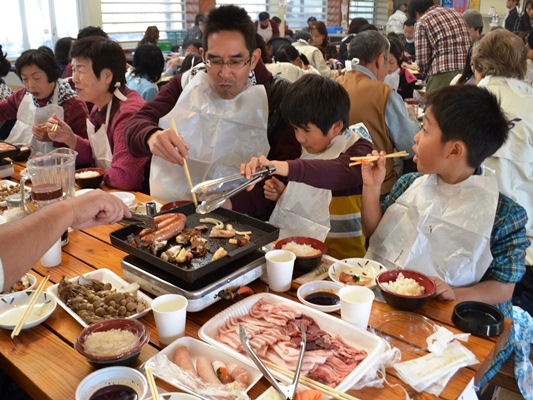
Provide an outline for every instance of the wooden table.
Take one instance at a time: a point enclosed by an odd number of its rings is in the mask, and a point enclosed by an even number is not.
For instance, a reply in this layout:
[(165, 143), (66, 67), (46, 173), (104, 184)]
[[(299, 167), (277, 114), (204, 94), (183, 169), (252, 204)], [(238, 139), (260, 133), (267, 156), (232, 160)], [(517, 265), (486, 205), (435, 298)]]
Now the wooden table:
[[(14, 340), (10, 338), (11, 331), (0, 329), (0, 367), (5, 371), (34, 399), (51, 399), (56, 400), (73, 399), (79, 382), (94, 370), (72, 346), (83, 327), (62, 308), (58, 306), (54, 313), (42, 324), (34, 328), (22, 331)], [(101, 268), (108, 268), (122, 277), (121, 259), (128, 254), (110, 244), (109, 233), (121, 227), (117, 225), (99, 226), (80, 231), (72, 231), (69, 235), (70, 242), (63, 249), (61, 266), (46, 269), (38, 262), (31, 271), (39, 280), (50, 274), (49, 286), (59, 282), (63, 275), (70, 278)], [(457, 399), (473, 378), (477, 381), (483, 376), (494, 356), (510, 336), (511, 321), (506, 319), (504, 332), (500, 336), (492, 338), (471, 337), (465, 345), (475, 354), (480, 363), (470, 367), (462, 368), (456, 373), (442, 393), (441, 399)], [(431, 300), (416, 312), (456, 333), (460, 333), (451, 323), (451, 313), (455, 303)], [(187, 315), (186, 335), (198, 339), (198, 329), (207, 321), (232, 304), (227, 301), (221, 300), (204, 310)], [(139, 319), (150, 330), (150, 343), (143, 347), (141, 354), (134, 367), (148, 360), (161, 349), (152, 312)], [(404, 399), (405, 395), (399, 388), (386, 385), (383, 389), (367, 388), (349, 393), (362, 399)], [(426, 393), (417, 393), (398, 379), (395, 370), (391, 368), (387, 370), (387, 381), (392, 385), (399, 383), (406, 388), (411, 397), (423, 399), (436, 398)], [(384, 303), (374, 302), (369, 324), (373, 326), (379, 322), (384, 313), (395, 311)], [(270, 386), (263, 377), (249, 392), (250, 398), (256, 398)], [(256, 293), (266, 291), (266, 285), (258, 280), (249, 285)], [(137, 199), (141, 202), (152, 200), (149, 196), (136, 192)], [(158, 386), (169, 391), (177, 390), (158, 379)], [(294, 289), (281, 295), (298, 301)], [(16, 165), (14, 179), (19, 178), (23, 165)], [(408, 354), (403, 358), (415, 357)]]

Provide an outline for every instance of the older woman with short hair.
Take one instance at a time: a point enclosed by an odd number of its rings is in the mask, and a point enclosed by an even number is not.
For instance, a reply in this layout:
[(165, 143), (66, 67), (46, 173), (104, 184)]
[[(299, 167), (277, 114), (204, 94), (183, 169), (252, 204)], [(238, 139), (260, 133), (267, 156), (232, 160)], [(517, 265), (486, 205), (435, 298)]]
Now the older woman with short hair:
[[(106, 170), (104, 181), (108, 186), (124, 190), (138, 191), (143, 189), (145, 167), (150, 157), (134, 157), (125, 146), (125, 125), (140, 109), (146, 103), (137, 92), (126, 87), (126, 60), (124, 52), (118, 43), (106, 38), (93, 36), (75, 41), (72, 49), (73, 81), (81, 99), (94, 105), (87, 122), (88, 139), (80, 138), (66, 122), (54, 116), (48, 120), (48, 133), (51, 138), (64, 144), (78, 152), (78, 161), (82, 160), (87, 163), (93, 163)], [(57, 129), (52, 129), (53, 124), (58, 124)]]
[[(528, 238), (533, 243), (533, 184), (531, 178), (533, 174), (533, 141), (533, 88), (523, 80), (527, 67), (527, 50), (520, 37), (506, 30), (497, 30), (491, 32), (474, 45), (472, 60), (474, 73), (479, 86), (485, 87), (500, 99), (501, 105), (509, 120), (510, 128), (509, 137), (501, 148), (484, 162), (486, 166), (495, 170), (498, 181), (500, 191), (514, 200), (526, 209), (529, 216), (527, 231)], [(533, 290), (532, 267), (529, 267), (521, 282), (516, 285), (515, 292), (515, 303), (519, 305), (533, 315)], [(526, 250), (526, 265), (533, 266), (533, 245)], [(531, 286), (525, 287), (526, 282)]]

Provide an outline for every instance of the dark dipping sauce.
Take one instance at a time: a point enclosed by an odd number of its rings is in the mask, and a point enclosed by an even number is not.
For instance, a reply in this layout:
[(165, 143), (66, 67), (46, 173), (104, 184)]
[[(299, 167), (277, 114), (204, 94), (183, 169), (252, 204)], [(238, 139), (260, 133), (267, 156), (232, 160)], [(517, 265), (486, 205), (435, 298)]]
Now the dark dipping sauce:
[(317, 305), (324, 306), (331, 306), (339, 304), (340, 300), (339, 296), (334, 293), (326, 291), (318, 291), (309, 294), (303, 298), (310, 303)]
[(89, 400), (138, 400), (138, 396), (136, 391), (130, 387), (125, 385), (111, 385), (99, 389), (91, 396)]

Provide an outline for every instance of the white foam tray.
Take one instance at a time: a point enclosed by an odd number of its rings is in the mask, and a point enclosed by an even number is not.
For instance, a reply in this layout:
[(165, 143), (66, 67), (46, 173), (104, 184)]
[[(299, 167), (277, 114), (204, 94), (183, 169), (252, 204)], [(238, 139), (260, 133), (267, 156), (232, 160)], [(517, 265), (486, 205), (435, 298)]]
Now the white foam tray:
[[(111, 284), (113, 289), (121, 288), (129, 285), (130, 283), (126, 281), (110, 270), (108, 269), (98, 269), (96, 270), (80, 276), (83, 276), (89, 279), (94, 279)], [(90, 326), (84, 322), (84, 321), (61, 300), (58, 294), (58, 290), (59, 284), (55, 284), (47, 289), (47, 292), (53, 295), (57, 298), (57, 303), (63, 308), (84, 327)], [(140, 291), (137, 291), (138, 297), (142, 298), (148, 305), (148, 308), (139, 313), (133, 315), (127, 318), (133, 319), (137, 319), (147, 314), (151, 309), (150, 304), (151, 306), (152, 299)], [(72, 282), (76, 282), (79, 276), (72, 278), (68, 280)]]
[[(252, 306), (261, 298), (271, 302), (281, 302), (301, 310), (303, 314), (313, 318), (322, 329), (333, 336), (341, 336), (344, 342), (358, 349), (367, 350), (367, 356), (335, 389), (344, 392), (348, 390), (370, 370), (384, 350), (384, 345), (382, 339), (375, 335), (352, 325), (338, 318), (313, 309), (297, 302), (269, 293), (260, 293), (246, 298), (226, 309), (205, 323), (199, 330), (199, 337), (217, 348), (230, 354), (248, 365), (255, 366), (252, 360), (246, 355), (238, 352), (216, 339), (220, 327), (224, 325), (228, 318), (237, 317), (248, 314)], [(272, 375), (286, 383), (288, 378), (271, 369)]]

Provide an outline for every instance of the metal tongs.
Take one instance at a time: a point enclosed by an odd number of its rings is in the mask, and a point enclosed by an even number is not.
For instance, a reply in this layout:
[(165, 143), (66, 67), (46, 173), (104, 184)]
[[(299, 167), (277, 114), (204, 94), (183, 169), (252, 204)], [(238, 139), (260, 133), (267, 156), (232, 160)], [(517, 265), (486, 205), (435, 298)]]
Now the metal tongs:
[(267, 166), (264, 170), (253, 173), (248, 181), (245, 176), (238, 174), (212, 180), (205, 181), (198, 184), (191, 189), (191, 192), (198, 196), (202, 201), (196, 209), (196, 213), (201, 214), (206, 214), (218, 208), (229, 198), (242, 191), (248, 187), (260, 181), (266, 177), (273, 174), (276, 170), (274, 166)]
[(153, 215), (155, 214), (156, 210), (156, 204), (153, 202), (148, 202), (145, 204), (147, 215), (131, 212), (132, 216), (131, 218), (124, 217), (124, 218), (118, 222), (125, 225), (138, 225), (147, 228), (157, 230), (158, 228), (157, 224), (155, 223)]
[(306, 335), (304, 326), (302, 322), (301, 327), (301, 334), (300, 351), (296, 369), (292, 383), (288, 386), (280, 385), (263, 363), (258, 357), (250, 346), (248, 337), (242, 324), (239, 324), (240, 338), (243, 346), (261, 372), (277, 391), (282, 395), (285, 400), (293, 400), (295, 395), (305, 351), (306, 341)]

